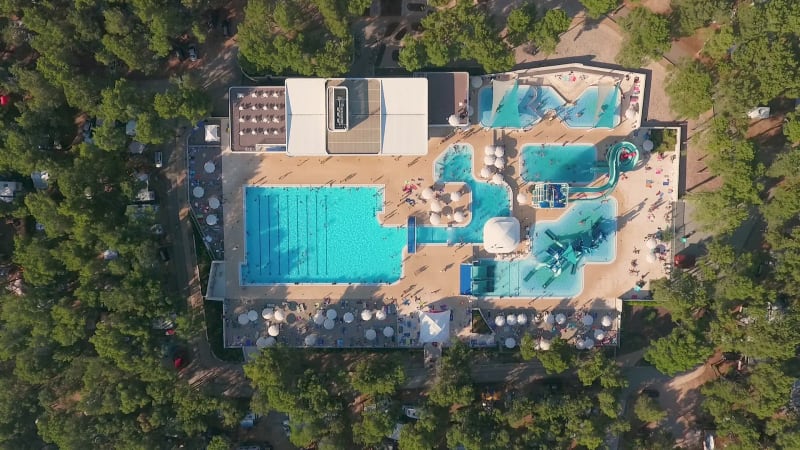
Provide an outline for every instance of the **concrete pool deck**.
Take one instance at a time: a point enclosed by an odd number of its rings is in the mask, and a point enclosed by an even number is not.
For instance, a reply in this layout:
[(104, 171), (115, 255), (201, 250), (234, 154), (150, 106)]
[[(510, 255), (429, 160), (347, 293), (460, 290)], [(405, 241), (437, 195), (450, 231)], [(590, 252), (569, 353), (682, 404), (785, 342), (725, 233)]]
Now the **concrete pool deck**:
[[(428, 154), (423, 156), (382, 156), (289, 157), (282, 153), (232, 153), (229, 148), (223, 148), (222, 158), (223, 200), (225, 207), (224, 227), (226, 264), (224, 286), (228, 317), (235, 324), (237, 315), (260, 305), (292, 301), (304, 304), (307, 312), (328, 297), (334, 305), (342, 300), (387, 303), (396, 301), (399, 314), (411, 314), (422, 305), (445, 306), (454, 311), (451, 334), (464, 336), (463, 324), (469, 322), (469, 305), (486, 309), (515, 310), (533, 308), (537, 310), (572, 309), (608, 310), (617, 298), (646, 295), (649, 280), (664, 277), (662, 263), (645, 261), (645, 237), (667, 227), (665, 206), (677, 199), (678, 163), (669, 157), (661, 160), (643, 155), (639, 168), (621, 179), (613, 195), (617, 202), (618, 222), (616, 260), (608, 264), (588, 264), (584, 269), (584, 288), (580, 294), (570, 298), (486, 298), (472, 301), (459, 294), (459, 264), (488, 256), (481, 246), (463, 245), (419, 245), (415, 254), (404, 254), (403, 278), (393, 285), (362, 285), (358, 284), (239, 286), (239, 268), (244, 250), (242, 214), (243, 185), (298, 184), (385, 185), (385, 210), (378, 218), (385, 226), (405, 226), (411, 214), (421, 219), (429, 216), (427, 205), (419, 201), (413, 206), (404, 201), (403, 188), (408, 180), (417, 180), (421, 187), (412, 194), (414, 200), (422, 188), (432, 185), (435, 161), (453, 144), (469, 144), (475, 152), (474, 160), (481, 162), (485, 145), (504, 145), (506, 158), (505, 181), (512, 190), (512, 210), (524, 229), (538, 221), (557, 220), (565, 211), (536, 209), (517, 203), (516, 192), (529, 186), (520, 176), (520, 149), (528, 143), (591, 143), (601, 150), (621, 140), (629, 140), (641, 148), (645, 130), (637, 129), (640, 122), (624, 119), (626, 103), (622, 102), (622, 123), (614, 129), (571, 129), (556, 121), (544, 121), (526, 131), (486, 130), (478, 125), (450, 136), (430, 136)], [(532, 76), (546, 77), (564, 73), (564, 69), (544, 68), (525, 72)], [(645, 281), (642, 292), (634, 291), (634, 284), (641, 279)], [(644, 75), (631, 73), (628, 82), (638, 75), (644, 87), (648, 81)], [(252, 333), (263, 333), (264, 321), (260, 320)], [(473, 175), (478, 181), (481, 164), (473, 167)], [(402, 298), (420, 299), (404, 306)], [(451, 130), (430, 128), (430, 134)], [(482, 200), (465, 197), (459, 203)], [(625, 72), (614, 72), (613, 76), (625, 78)], [(631, 272), (633, 259), (638, 272)], [(576, 96), (583, 90), (575, 85)], [(669, 186), (663, 185), (665, 178), (670, 180)]]

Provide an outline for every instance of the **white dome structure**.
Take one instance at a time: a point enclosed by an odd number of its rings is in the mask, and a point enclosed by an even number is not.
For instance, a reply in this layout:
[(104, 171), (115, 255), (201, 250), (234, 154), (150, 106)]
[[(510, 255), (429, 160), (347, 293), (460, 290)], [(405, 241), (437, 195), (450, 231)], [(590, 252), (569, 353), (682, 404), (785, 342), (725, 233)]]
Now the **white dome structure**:
[(610, 327), (612, 324), (612, 320), (610, 316), (606, 315), (604, 315), (601, 320), (601, 325), (604, 327)]
[(528, 318), (526, 314), (522, 313), (521, 313), (517, 315), (517, 324), (520, 325), (524, 325), (528, 323)]
[(242, 325), (249, 323), (249, 318), (247, 314), (248, 313), (241, 313), (238, 317), (238, 323)]
[(262, 311), (262, 318), (265, 320), (271, 320), (273, 317), (273, 309), (271, 308), (264, 308)]
[(351, 312), (347, 312), (343, 315), (343, 319), (345, 323), (352, 323), (354, 320), (354, 316)]
[(584, 325), (586, 326), (590, 326), (593, 324), (594, 320), (592, 316), (588, 314), (585, 314), (582, 318), (581, 320)]
[(273, 316), (273, 320), (277, 322), (282, 322), (284, 321), (286, 317), (284, 311), (281, 309), (275, 309)]
[(586, 338), (584, 341), (584, 345), (585, 349), (591, 349), (593, 348), (595, 344), (594, 340), (590, 338)]
[(487, 252), (497, 254), (511, 253), (516, 249), (520, 242), (520, 225), (518, 220), (514, 217), (496, 217), (490, 219), (485, 223), (483, 231), (484, 243), (484, 247)]
[(272, 347), (276, 345), (277, 341), (275, 338), (270, 336), (271, 337), (266, 337), (264, 343), (266, 348), (267, 347)]
[(428, 200), (432, 199), (434, 196), (434, 192), (431, 187), (425, 187), (420, 194), (423, 199)]
[(254, 310), (249, 310), (247, 314), (248, 316), (249, 321), (251, 321), (252, 322), (257, 320), (259, 316), (259, 314)]
[(498, 157), (499, 158), (504, 156), (505, 152), (505, 150), (503, 146), (502, 145), (498, 145), (494, 147), (494, 156)]
[(504, 181), (502, 174), (496, 173), (492, 176), (492, 182), (496, 184), (502, 184)]
[(480, 174), (481, 178), (487, 179), (492, 176), (493, 171), (492, 170), (492, 169), (487, 166), (485, 166), (481, 169)]
[(539, 342), (539, 349), (543, 351), (547, 351), (550, 350), (551, 346), (551, 341), (547, 339), (542, 338)]
[(331, 320), (335, 320), (338, 316), (338, 314), (336, 310), (331, 308), (326, 311), (326, 318)]
[(528, 199), (527, 195), (523, 192), (519, 192), (516, 197), (517, 201), (520, 205), (524, 205), (528, 204)]
[(375, 319), (381, 321), (386, 319), (386, 313), (381, 309), (380, 309), (376, 311), (375, 315)]
[(497, 169), (501, 169), (505, 168), (505, 162), (504, 158), (500, 157), (494, 161), (494, 165)]
[(440, 225), (442, 222), (441, 217), (439, 213), (431, 213), (430, 216), (430, 223), (433, 225)]
[(602, 341), (605, 337), (605, 333), (604, 331), (600, 329), (595, 329), (593, 335), (594, 333), (594, 338), (599, 341)]
[(454, 202), (460, 201), (462, 197), (462, 195), (460, 191), (456, 191), (450, 194), (450, 200)]
[(313, 319), (314, 323), (318, 325), (322, 325), (325, 320), (325, 315), (320, 311), (316, 311), (313, 317)]
[(484, 164), (488, 166), (494, 165), (496, 159), (494, 155), (490, 155), (486, 154), (484, 158)]
[(493, 146), (491, 145), (486, 145), (484, 149), (484, 154), (487, 156), (494, 156), (495, 151)]
[(388, 326), (383, 329), (383, 333), (385, 337), (392, 337), (394, 334), (394, 329), (391, 327)]
[(433, 199), (435, 200), (431, 200), (430, 205), (430, 209), (432, 212), (439, 213), (442, 211), (443, 207), (441, 203), (437, 200)]
[(508, 314), (506, 317), (506, 322), (509, 326), (513, 326), (517, 324), (517, 318), (515, 314)]
[(453, 220), (458, 223), (463, 223), (466, 219), (464, 213), (461, 211), (456, 211), (453, 216)]

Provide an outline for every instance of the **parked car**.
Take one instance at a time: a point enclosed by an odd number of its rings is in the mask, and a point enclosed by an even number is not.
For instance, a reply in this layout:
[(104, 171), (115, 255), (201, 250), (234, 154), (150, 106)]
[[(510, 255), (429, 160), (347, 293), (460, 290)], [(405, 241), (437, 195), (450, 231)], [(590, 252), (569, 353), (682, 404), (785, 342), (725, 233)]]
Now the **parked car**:
[(185, 50), (181, 47), (176, 45), (173, 49), (174, 54), (176, 58), (180, 61), (184, 61), (187, 57)]
[(193, 62), (198, 60), (198, 53), (196, 47), (193, 45), (188, 48), (188, 53), (190, 61), (194, 61)]
[(231, 28), (231, 24), (229, 20), (225, 19), (222, 23), (222, 29), (224, 37), (229, 38), (232, 36)]
[(155, 154), (155, 158), (154, 163), (156, 168), (161, 168), (163, 165), (163, 153), (160, 151), (156, 151)]

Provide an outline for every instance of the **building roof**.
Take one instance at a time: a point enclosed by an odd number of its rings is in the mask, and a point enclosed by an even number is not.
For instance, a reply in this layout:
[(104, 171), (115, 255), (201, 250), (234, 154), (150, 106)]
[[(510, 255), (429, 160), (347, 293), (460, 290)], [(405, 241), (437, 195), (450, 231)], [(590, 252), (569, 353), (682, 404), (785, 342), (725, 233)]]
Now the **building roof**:
[(450, 342), (450, 311), (442, 311), (440, 312), (419, 312), (420, 328), (420, 333), (419, 342), (424, 344), (435, 342), (442, 344)]
[(449, 118), (454, 115), (460, 119), (459, 125), (468, 125), (469, 121), (468, 107), (469, 103), (469, 74), (465, 72), (419, 72), (413, 76), (427, 79), (429, 96), (428, 105), (428, 124), (432, 126), (450, 126)]
[(325, 154), (326, 123), (325, 94), (325, 79), (313, 78), (286, 79), (286, 147), (288, 153), (312, 155)]
[(287, 109), (285, 91), (284, 86), (266, 87), (234, 87), (229, 89), (230, 119), (230, 138), (232, 151), (259, 151), (286, 146), (286, 117)]
[(520, 240), (520, 225), (518, 220), (514, 217), (496, 217), (488, 220), (484, 226), (484, 246), (486, 251), (490, 253), (500, 254), (513, 252), (519, 244)]
[(16, 193), (22, 190), (22, 185), (20, 182), (4, 181), (0, 181), (0, 201), (5, 201), (3, 202), (9, 203), (13, 202)]

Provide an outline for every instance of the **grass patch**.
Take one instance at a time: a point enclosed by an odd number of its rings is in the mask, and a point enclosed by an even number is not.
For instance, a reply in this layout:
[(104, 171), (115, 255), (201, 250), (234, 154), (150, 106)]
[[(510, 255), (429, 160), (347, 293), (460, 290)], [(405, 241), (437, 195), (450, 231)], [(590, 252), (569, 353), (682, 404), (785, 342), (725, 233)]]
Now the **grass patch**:
[(223, 336), (223, 302), (204, 300), (204, 306), (207, 335), (211, 350), (214, 355), (221, 360), (231, 362), (239, 363), (244, 361), (242, 350), (237, 348), (225, 348)]

